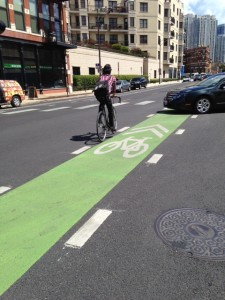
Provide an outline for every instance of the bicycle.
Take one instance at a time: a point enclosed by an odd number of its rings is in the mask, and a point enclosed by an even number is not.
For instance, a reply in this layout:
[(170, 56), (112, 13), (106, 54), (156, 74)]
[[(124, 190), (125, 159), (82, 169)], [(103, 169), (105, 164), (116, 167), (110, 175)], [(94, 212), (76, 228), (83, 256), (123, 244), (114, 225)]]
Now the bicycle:
[[(107, 105), (103, 103), (101, 106), (97, 116), (96, 126), (97, 134), (99, 141), (103, 142), (106, 138), (107, 134), (107, 131), (110, 132), (114, 133), (114, 131), (112, 131), (110, 126), (109, 123), (108, 110), (104, 107)], [(113, 113), (114, 127), (116, 131), (117, 129), (117, 119), (116, 115), (117, 115), (115, 107), (113, 106)], [(118, 103), (121, 103), (121, 98), (118, 96), (110, 96), (112, 103), (113, 104), (114, 104), (114, 99), (116, 98), (118, 99)]]

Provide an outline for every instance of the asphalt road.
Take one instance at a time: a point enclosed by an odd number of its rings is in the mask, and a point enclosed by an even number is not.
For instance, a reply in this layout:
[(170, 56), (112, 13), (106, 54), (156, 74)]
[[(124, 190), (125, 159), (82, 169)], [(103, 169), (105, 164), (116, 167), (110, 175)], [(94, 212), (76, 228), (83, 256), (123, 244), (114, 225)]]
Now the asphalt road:
[[(94, 164), (96, 151), (100, 151), (95, 132), (96, 107), (84, 108), (88, 105), (96, 104), (92, 97), (67, 101), (55, 101), (51, 103), (21, 107), (21, 113), (6, 114), (15, 110), (9, 109), (0, 111), (1, 142), (0, 179), (0, 186), (11, 186), (12, 190), (1, 196), (2, 209), (8, 205), (11, 213), (13, 209), (13, 201), (20, 201), (32, 201), (34, 194), (28, 191), (35, 189), (41, 198), (45, 179), (49, 180), (46, 202), (50, 203), (52, 197), (58, 198), (53, 189), (63, 190), (65, 194), (64, 205), (71, 192), (67, 190), (65, 175), (72, 169), (83, 179), (81, 206), (87, 205), (87, 199), (93, 196), (89, 189), (95, 177), (99, 178), (99, 190), (92, 193), (97, 196), (109, 185), (108, 192), (95, 201), (78, 220), (73, 222), (43, 255), (40, 259), (35, 261), (0, 298), (5, 300), (44, 299), (102, 299), (205, 300), (225, 300), (225, 272), (223, 254), (217, 259), (218, 244), (225, 245), (223, 228), (225, 228), (224, 183), (224, 173), (225, 165), (223, 151), (225, 142), (224, 123), (224, 111), (203, 115), (182, 114), (168, 110), (163, 110), (162, 99), (166, 91), (172, 86), (163, 86), (149, 89), (122, 94), (123, 103), (127, 103), (117, 107), (119, 128), (129, 127), (132, 134), (145, 128), (151, 131), (148, 137), (152, 147), (145, 156), (127, 158), (132, 154), (127, 147), (122, 154), (111, 152), (107, 154), (107, 164), (102, 155), (102, 162)], [(68, 247), (71, 236), (94, 217), (95, 213), (108, 213), (103, 222), (82, 246)], [(180, 217), (184, 216), (188, 233), (194, 235), (199, 234), (201, 238), (195, 240), (195, 255), (190, 255), (191, 251), (184, 251), (186, 244), (179, 243), (182, 233), (176, 223), (177, 211)], [(127, 136), (125, 130), (104, 143), (114, 142), (114, 146)], [(174, 235), (178, 238), (172, 243), (163, 242), (158, 233), (166, 231), (168, 238)], [(76, 212), (76, 205), (70, 204), (70, 210), (61, 210), (65, 218)], [(75, 157), (71, 153), (85, 146), (90, 146), (89, 150)], [(201, 225), (206, 219), (198, 210), (207, 211), (209, 222), (206, 228)], [(162, 214), (170, 212), (170, 218), (161, 223), (157, 222)], [(62, 187), (52, 186), (58, 175), (62, 176)], [(14, 219), (10, 218), (5, 227), (0, 222), (0, 228), (9, 228), (9, 234)], [(62, 216), (58, 215), (58, 219), (53, 220), (60, 229)], [(15, 261), (23, 259), (23, 252), (19, 251)], [(1, 260), (4, 264), (0, 269), (8, 273), (6, 267), (8, 262)], [(20, 247), (19, 239), (11, 247)], [(28, 226), (24, 231), (32, 231), (32, 226)], [(31, 252), (35, 252), (39, 247), (31, 247)], [(33, 202), (34, 210), (41, 209)], [(151, 157), (160, 159), (151, 163)], [(17, 263), (11, 273), (17, 272)], [(0, 283), (5, 280), (3, 272)], [(24, 240), (24, 253), (26, 249), (26, 240)], [(71, 195), (76, 198), (76, 190)], [(58, 231), (52, 227), (48, 231)], [(40, 179), (28, 182), (35, 177)], [(60, 205), (56, 200), (54, 206)], [(82, 237), (88, 233), (83, 231)], [(105, 161), (106, 169), (102, 168)], [(118, 170), (117, 176), (112, 176)]]

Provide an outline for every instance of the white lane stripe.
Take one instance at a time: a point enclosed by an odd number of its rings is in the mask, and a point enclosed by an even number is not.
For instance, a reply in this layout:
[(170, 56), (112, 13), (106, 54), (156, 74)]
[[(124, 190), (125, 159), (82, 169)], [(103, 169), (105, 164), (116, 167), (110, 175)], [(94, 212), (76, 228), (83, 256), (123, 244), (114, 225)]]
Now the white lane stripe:
[(150, 164), (155, 164), (162, 158), (163, 154), (155, 154), (145, 163)]
[(180, 129), (175, 132), (176, 135), (180, 135), (184, 133), (185, 131), (185, 129)]
[(117, 132), (121, 132), (125, 131), (131, 127), (124, 127), (118, 130), (117, 131)]
[(89, 146), (85, 146), (81, 148), (71, 153), (71, 154), (75, 154), (76, 155), (81, 153), (89, 149), (90, 148), (92, 147)]
[(80, 110), (94, 107), (99, 106), (99, 104), (93, 104), (91, 105), (83, 106), (75, 108), (73, 109), (82, 109)]
[(0, 189), (0, 194), (1, 194), (11, 189), (11, 187), (1, 186)]
[(137, 103), (134, 105), (144, 105), (149, 104), (154, 102), (156, 101), (144, 101), (142, 102)]
[(114, 107), (123, 105), (128, 104), (130, 103), (128, 102), (123, 102), (119, 103), (114, 103), (113, 105)]
[(146, 117), (148, 118), (155, 116), (153, 115), (155, 114), (151, 114)]
[(79, 248), (81, 248), (102, 224), (109, 216), (112, 212), (113, 211), (108, 210), (100, 209), (80, 228), (65, 244), (66, 247)]
[(69, 108), (71, 107), (58, 107), (56, 108), (49, 109), (43, 110), (41, 111), (45, 112), (48, 112), (60, 110)]
[(3, 114), (8, 114), (6, 115), (15, 114), (26, 112), (35, 111), (39, 109), (27, 109), (25, 110), (19, 110), (8, 112), (3, 112)]
[(198, 117), (198, 115), (192, 115), (191, 118), (193, 118), (193, 119)]

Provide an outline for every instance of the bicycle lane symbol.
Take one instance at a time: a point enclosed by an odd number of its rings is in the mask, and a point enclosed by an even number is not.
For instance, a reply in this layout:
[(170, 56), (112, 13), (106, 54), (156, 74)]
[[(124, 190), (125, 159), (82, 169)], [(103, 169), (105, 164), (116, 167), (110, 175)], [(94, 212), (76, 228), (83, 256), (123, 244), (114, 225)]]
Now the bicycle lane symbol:
[(138, 138), (134, 136), (135, 134), (139, 134), (143, 132), (150, 132), (154, 136), (160, 138), (160, 139), (164, 137), (164, 134), (169, 132), (169, 130), (159, 124), (156, 124), (156, 125), (134, 128), (129, 131), (122, 134), (123, 136), (126, 135), (131, 135), (133, 136), (123, 139), (119, 141), (114, 141), (107, 143), (105, 143), (94, 151), (94, 154), (100, 155), (108, 153), (113, 151), (117, 149), (119, 149), (124, 152), (123, 153), (123, 157), (126, 158), (132, 158), (140, 155), (147, 151), (150, 145), (149, 144), (149, 140), (153, 139), (152, 135), (146, 137)]

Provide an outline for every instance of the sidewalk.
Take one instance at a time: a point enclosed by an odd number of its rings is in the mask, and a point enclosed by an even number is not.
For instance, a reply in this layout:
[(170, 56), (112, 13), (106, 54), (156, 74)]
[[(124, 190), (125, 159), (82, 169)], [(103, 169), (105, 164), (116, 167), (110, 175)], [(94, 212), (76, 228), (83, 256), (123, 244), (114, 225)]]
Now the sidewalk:
[[(66, 100), (71, 99), (77, 96), (85, 96), (90, 95), (92, 94), (92, 90), (87, 90), (85, 91), (77, 91), (67, 95), (67, 92), (58, 93), (46, 94), (38, 94), (38, 98), (30, 99), (26, 96), (24, 101), (22, 102), (22, 106), (27, 105), (42, 103), (55, 100), (61, 100), (65, 99)], [(171, 82), (162, 82), (161, 84), (157, 83), (150, 83), (146, 86), (149, 88), (149, 87), (153, 87), (161, 85), (168, 85), (177, 83), (183, 81), (173, 81)]]

